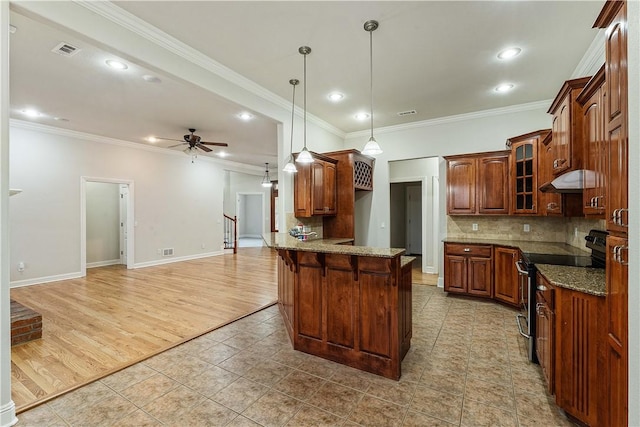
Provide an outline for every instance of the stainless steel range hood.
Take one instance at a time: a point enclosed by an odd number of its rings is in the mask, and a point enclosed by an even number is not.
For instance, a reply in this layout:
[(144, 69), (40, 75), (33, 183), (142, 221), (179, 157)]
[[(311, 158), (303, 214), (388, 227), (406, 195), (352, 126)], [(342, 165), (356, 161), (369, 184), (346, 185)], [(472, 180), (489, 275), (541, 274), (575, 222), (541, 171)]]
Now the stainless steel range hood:
[(561, 193), (581, 193), (586, 188), (595, 188), (596, 171), (582, 169), (580, 170), (573, 170), (557, 177), (552, 181), (542, 184), (539, 188), (540, 192)]

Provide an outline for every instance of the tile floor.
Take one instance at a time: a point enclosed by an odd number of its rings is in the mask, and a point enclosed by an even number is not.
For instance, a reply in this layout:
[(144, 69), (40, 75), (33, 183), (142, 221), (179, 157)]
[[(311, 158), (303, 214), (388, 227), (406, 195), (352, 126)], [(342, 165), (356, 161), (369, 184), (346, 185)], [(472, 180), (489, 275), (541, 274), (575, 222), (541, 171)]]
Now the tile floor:
[(539, 366), (528, 364), (516, 327), (513, 310), (494, 303), (446, 296), (439, 288), (415, 284), (413, 293), (414, 323), (412, 348), (403, 362), (401, 380), (396, 382), (292, 350), (277, 308), (273, 306), (18, 415), (20, 426), (233, 426), (571, 426), (546, 393)]

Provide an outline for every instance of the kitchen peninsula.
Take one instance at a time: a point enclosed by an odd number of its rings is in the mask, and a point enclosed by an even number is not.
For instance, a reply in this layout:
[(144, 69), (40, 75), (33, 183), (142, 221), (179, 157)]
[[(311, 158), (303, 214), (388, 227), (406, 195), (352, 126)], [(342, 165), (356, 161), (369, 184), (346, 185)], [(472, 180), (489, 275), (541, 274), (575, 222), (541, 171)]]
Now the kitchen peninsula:
[(284, 233), (272, 233), (264, 236), (268, 246), (278, 251), (278, 300), (281, 313), (294, 349), (396, 380), (401, 376), (401, 362), (409, 349), (412, 333), (411, 314), (411, 264), (414, 258), (402, 256), (404, 249), (352, 246), (352, 239), (321, 239), (300, 241)]

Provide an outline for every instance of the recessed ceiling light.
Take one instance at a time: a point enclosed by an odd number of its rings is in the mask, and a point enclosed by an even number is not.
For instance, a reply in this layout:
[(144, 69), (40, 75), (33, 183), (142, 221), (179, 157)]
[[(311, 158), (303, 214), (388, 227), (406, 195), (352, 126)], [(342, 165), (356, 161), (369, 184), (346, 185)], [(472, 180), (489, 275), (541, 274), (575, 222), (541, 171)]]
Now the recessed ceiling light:
[(64, 122), (68, 122), (69, 120), (69, 119), (62, 117), (54, 117), (54, 120)]
[(331, 101), (336, 102), (340, 101), (344, 98), (344, 94), (337, 92), (333, 92), (328, 95), (328, 97)]
[(243, 120), (249, 120), (254, 117), (250, 113), (244, 112), (242, 113), (241, 113), (237, 116)]
[(517, 56), (521, 53), (521, 49), (516, 47), (511, 47), (513, 48), (508, 48), (498, 53), (497, 57), (500, 59), (509, 59), (513, 58)]
[(42, 116), (42, 113), (34, 109), (24, 109), (26, 110), (22, 110), (22, 113), (27, 116), (33, 118)]
[(158, 139), (154, 136), (150, 136), (146, 138), (147, 141), (151, 143), (154, 143), (158, 141)]
[(107, 65), (115, 69), (121, 70), (125, 70), (128, 68), (127, 64), (124, 63), (116, 60), (109, 60), (105, 61)]
[(227, 154), (225, 151), (221, 151), (217, 153), (216, 153), (218, 157), (224, 158), (228, 156), (228, 152)]
[(357, 113), (355, 116), (356, 119), (359, 120), (365, 120), (371, 117), (369, 113), (364, 113), (364, 112), (362, 113)]
[(514, 85), (510, 83), (505, 83), (507, 84), (502, 84), (496, 87), (495, 90), (496, 91), (502, 93), (508, 92), (514, 88)]
[(142, 77), (144, 81), (151, 83), (161, 83), (161, 79), (156, 76), (150, 75), (143, 75)]

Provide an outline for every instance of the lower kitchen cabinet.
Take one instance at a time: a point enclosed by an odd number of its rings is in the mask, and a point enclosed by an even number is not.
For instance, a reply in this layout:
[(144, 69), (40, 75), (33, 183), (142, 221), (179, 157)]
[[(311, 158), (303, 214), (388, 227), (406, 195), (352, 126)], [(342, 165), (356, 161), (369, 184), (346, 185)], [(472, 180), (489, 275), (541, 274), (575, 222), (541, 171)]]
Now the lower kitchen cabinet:
[(605, 309), (606, 307), (605, 298), (563, 288), (556, 288), (556, 325), (557, 343), (555, 393), (557, 405), (564, 409), (566, 413), (588, 425), (598, 425), (598, 407), (601, 399), (599, 393), (601, 389), (601, 371), (598, 364), (599, 345), (602, 341)]
[(555, 295), (556, 289), (543, 276), (538, 273), (536, 280), (538, 288), (536, 295), (536, 354), (545, 379), (547, 383), (547, 388), (550, 394), (554, 394), (556, 365), (556, 334), (555, 311)]
[(516, 263), (520, 258), (520, 250), (506, 247), (494, 246), (494, 298), (499, 301), (516, 306), (520, 304), (522, 291), (527, 291), (520, 288), (521, 283), (520, 276), (516, 267)]
[(492, 257), (492, 245), (475, 245), (477, 244), (466, 245), (454, 243), (445, 243), (444, 284), (444, 288), (445, 292), (464, 294), (486, 297), (492, 297), (493, 293), (492, 278), (493, 280), (492, 267), (493, 260)]

